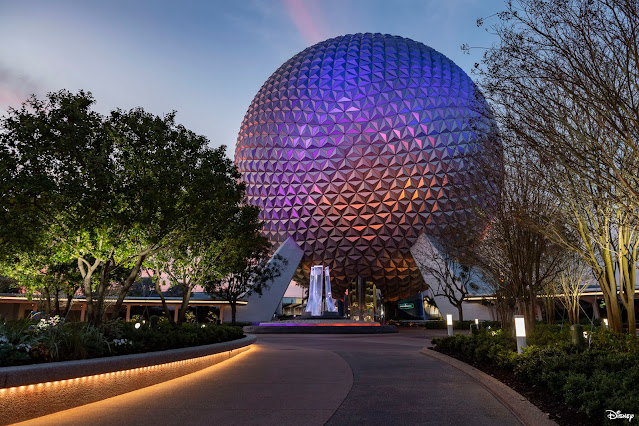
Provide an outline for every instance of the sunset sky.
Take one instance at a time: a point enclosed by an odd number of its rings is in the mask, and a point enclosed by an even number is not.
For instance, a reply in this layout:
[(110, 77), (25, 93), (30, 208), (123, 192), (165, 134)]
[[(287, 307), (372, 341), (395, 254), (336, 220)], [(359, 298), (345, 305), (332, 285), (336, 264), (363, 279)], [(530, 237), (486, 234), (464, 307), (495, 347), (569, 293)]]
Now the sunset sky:
[(0, 116), (10, 106), (18, 106), (31, 92), (41, 97), (47, 92), (62, 89), (91, 91), (98, 101), (96, 109), (104, 113), (116, 107), (127, 108), (140, 106), (158, 115), (177, 109), (179, 122), (210, 139), (213, 146), (227, 145), (229, 155), (233, 154), (237, 134), (244, 115), (253, 97), (264, 82), (283, 62), (310, 45), (331, 37), (358, 32), (379, 32), (408, 37), (439, 50), (469, 73), (474, 63), (481, 59), (482, 49), (474, 49), (469, 56), (459, 48), (464, 42), (477, 47), (488, 47), (495, 39), (476, 23), (477, 18), (491, 16), (504, 8), (503, 0), (427, 0), (405, 1), (377, 0), (321, 0), (141, 1), (30, 1), (0, 1)]

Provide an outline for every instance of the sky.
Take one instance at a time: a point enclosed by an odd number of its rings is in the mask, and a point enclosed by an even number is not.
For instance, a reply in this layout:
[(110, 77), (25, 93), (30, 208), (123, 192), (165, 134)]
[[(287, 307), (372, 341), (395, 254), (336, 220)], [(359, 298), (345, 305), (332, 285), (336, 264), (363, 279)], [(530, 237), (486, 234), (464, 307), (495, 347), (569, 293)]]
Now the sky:
[[(377, 32), (407, 37), (432, 47), (450, 58), (469, 74), (475, 63), (480, 61), (484, 48), (495, 42), (494, 36), (476, 24), (476, 19), (489, 17), (504, 9), (504, 0), (222, 0), (197, 1), (88, 0), (0, 1), (0, 115), (6, 114), (7, 107), (17, 107), (32, 93), (41, 98), (48, 92), (66, 89), (74, 92), (81, 89), (92, 92), (97, 102), (95, 109), (105, 114), (116, 108), (128, 109), (140, 106), (158, 116), (176, 110), (178, 122), (209, 139), (211, 146), (226, 145), (229, 157), (233, 156), (238, 132), (245, 113), (258, 89), (281, 64), (307, 47), (331, 37), (361, 32)], [(477, 48), (465, 55), (460, 46), (465, 43)]]

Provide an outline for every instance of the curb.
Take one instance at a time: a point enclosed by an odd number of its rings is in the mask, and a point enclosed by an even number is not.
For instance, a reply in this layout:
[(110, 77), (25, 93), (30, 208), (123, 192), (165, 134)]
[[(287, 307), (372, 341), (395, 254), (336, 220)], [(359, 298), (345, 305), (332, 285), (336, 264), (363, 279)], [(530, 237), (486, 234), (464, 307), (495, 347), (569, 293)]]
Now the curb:
[(117, 356), (83, 360), (0, 368), (0, 425), (22, 421), (102, 400), (186, 375), (227, 360), (249, 349), (256, 340), (256, 336), (248, 335), (243, 338), (222, 343), (138, 354)]
[(521, 423), (527, 426), (558, 425), (544, 413), (520, 394), (500, 381), (481, 371), (474, 367), (454, 358), (427, 348), (423, 348), (420, 353), (448, 364), (469, 376), (479, 383), (485, 388), (506, 407), (510, 410)]

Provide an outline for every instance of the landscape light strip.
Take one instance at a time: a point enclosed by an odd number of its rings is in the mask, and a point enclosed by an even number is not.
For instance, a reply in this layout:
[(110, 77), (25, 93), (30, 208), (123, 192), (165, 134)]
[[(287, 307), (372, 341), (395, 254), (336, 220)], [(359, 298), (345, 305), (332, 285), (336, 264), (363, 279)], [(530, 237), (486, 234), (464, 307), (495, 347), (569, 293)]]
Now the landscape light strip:
[(106, 379), (141, 373), (146, 373), (168, 368), (180, 367), (202, 361), (206, 358), (217, 357), (220, 355), (228, 355), (230, 360), (232, 352), (240, 350), (240, 353), (250, 349), (251, 345), (239, 348), (189, 359), (135, 368), (116, 371), (93, 375), (67, 379), (52, 381), (26, 385), (16, 386), (5, 388), (0, 388), (0, 396), (4, 395), (8, 393), (40, 390), (46, 388), (71, 384), (76, 384), (101, 379)]

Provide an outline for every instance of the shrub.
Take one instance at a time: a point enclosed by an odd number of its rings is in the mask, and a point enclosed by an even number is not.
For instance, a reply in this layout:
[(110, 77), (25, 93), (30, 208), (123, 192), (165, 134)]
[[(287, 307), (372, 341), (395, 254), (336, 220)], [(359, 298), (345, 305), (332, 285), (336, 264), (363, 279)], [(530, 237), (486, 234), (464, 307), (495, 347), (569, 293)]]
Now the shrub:
[(432, 339), (432, 343), (436, 345), (437, 349), (443, 352), (459, 354), (463, 360), (472, 363), (484, 363), (509, 364), (507, 353), (516, 351), (516, 344), (515, 340), (508, 331), (502, 330), (494, 330), (482, 329), (470, 336), (460, 335), (459, 334), (448, 337)]
[[(427, 329), (446, 329), (447, 327), (445, 320), (428, 320), (426, 321), (412, 322), (417, 326), (422, 326)], [(456, 329), (469, 330), (471, 325), (475, 325), (474, 320), (467, 320), (462, 322), (456, 321), (453, 322), (453, 328)], [(481, 328), (486, 328), (495, 329), (500, 327), (500, 322), (496, 321), (482, 321), (481, 324)], [(403, 322), (395, 321), (396, 324), (403, 324), (408, 321), (401, 321)], [(410, 325), (411, 323), (409, 320), (408, 322)]]
[(136, 330), (135, 323), (118, 320), (95, 326), (89, 323), (67, 322), (59, 318), (54, 317), (40, 320), (24, 320), (0, 322), (0, 366), (79, 359), (162, 350), (223, 342), (244, 337), (240, 327), (185, 323), (180, 326), (172, 325), (167, 321), (158, 321), (153, 327), (150, 321)]
[(603, 329), (596, 333), (593, 333), (592, 338), (592, 347), (597, 349), (618, 352), (626, 352), (639, 353), (639, 340), (637, 337), (626, 334), (616, 334), (608, 330)]
[(0, 366), (13, 365), (17, 365), (27, 363), (30, 358), (31, 345), (27, 337), (26, 332), (31, 325), (31, 322), (26, 320), (20, 320), (9, 323), (4, 323), (0, 322)]

